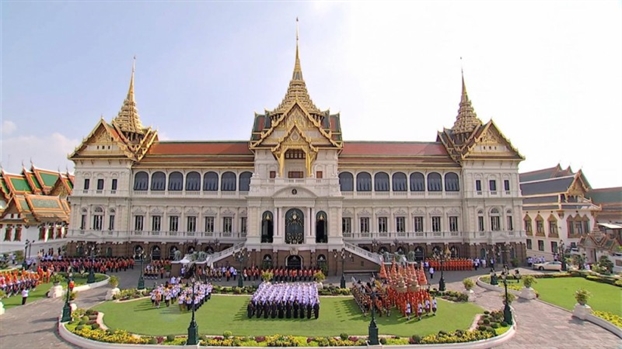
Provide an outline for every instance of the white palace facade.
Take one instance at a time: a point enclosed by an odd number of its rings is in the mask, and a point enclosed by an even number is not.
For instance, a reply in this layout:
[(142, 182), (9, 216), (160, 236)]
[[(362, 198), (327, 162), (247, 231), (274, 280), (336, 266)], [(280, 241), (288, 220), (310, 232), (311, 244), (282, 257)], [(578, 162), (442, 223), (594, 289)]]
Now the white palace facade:
[(140, 248), (154, 258), (171, 258), (175, 252), (206, 251), (212, 264), (247, 264), (298, 267), (326, 265), (331, 275), (341, 271), (376, 270), (384, 252), (409, 254), (417, 259), (434, 258), (442, 251), (454, 258), (492, 257), (496, 259), (525, 258), (525, 234), (522, 223), (522, 201), (519, 183), (518, 165), (524, 159), (492, 121), (482, 123), (471, 105), (463, 79), (458, 113), (453, 127), (439, 131), (434, 142), (380, 142), (343, 140), (339, 115), (317, 108), (305, 87), (297, 46), (293, 75), (281, 104), (253, 117), (250, 140), (232, 141), (159, 141), (157, 131), (141, 124), (134, 96), (134, 70), (127, 96), (118, 115), (109, 123), (102, 118), (69, 158), (75, 163), (75, 187), (71, 196), (71, 218), (68, 253), (81, 255), (94, 243), (102, 255), (132, 255)]

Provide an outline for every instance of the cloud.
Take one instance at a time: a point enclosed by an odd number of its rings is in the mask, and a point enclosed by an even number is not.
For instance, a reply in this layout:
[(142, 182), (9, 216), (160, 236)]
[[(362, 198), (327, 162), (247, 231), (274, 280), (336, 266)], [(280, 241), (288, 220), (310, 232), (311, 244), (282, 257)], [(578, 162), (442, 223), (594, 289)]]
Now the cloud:
[(5, 136), (7, 136), (13, 133), (17, 128), (16, 124), (14, 122), (7, 120), (6, 120), (2, 122), (2, 130), (1, 134)]
[(73, 163), (67, 159), (68, 154), (72, 152), (76, 146), (80, 144), (80, 140), (76, 139), (71, 139), (59, 133), (54, 133), (41, 137), (31, 135), (29, 136), (6, 137), (2, 139), (1, 147), (2, 157), (2, 166), (5, 171), (15, 173), (21, 172), (22, 164), (29, 169), (31, 160), (36, 167), (55, 171), (59, 170), (63, 172), (69, 167), (70, 171), (73, 167)]

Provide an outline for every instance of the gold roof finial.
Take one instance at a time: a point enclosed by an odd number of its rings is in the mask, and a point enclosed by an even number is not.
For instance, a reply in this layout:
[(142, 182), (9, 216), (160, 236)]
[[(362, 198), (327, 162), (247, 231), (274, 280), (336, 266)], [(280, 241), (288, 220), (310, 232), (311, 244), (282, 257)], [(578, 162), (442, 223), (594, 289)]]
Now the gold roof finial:
[(134, 81), (136, 57), (134, 55), (131, 78), (127, 96), (118, 115), (112, 121), (113, 125), (119, 128), (123, 132), (128, 133), (143, 134), (145, 133), (144, 128), (140, 120), (139, 114), (136, 105), (134, 94)]
[[(468, 133), (473, 131), (474, 129), (482, 124), (481, 120), (477, 116), (472, 105), (471, 101), (469, 99), (465, 82), (463, 69), (461, 64), (461, 79), (462, 87), (461, 96), (458, 113), (456, 120), (452, 128), (453, 133), (457, 134), (462, 133)], [(461, 58), (460, 58), (462, 63), (462, 56)]]
[(293, 104), (297, 102), (302, 105), (303, 105), (307, 112), (312, 113), (320, 114), (321, 112), (314, 104), (309, 95), (307, 90), (305, 81), (304, 81), (301, 67), (299, 49), (299, 21), (296, 17), (296, 42), (295, 63), (291, 81), (290, 82), (287, 92), (280, 105), (276, 109), (271, 112), (274, 114), (282, 113), (289, 109)]

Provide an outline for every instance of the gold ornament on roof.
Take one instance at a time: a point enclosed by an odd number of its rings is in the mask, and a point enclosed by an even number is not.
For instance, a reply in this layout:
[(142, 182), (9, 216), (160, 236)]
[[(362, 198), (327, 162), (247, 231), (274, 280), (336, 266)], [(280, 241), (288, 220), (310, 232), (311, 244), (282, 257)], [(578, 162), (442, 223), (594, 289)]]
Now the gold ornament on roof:
[(475, 112), (471, 102), (468, 96), (466, 87), (464, 79), (464, 75), (462, 72), (462, 87), (461, 100), (459, 106), (458, 114), (455, 122), (452, 128), (453, 134), (466, 133), (470, 133), (478, 127), (482, 125), (481, 120), (477, 116)]
[(131, 133), (143, 135), (145, 130), (140, 120), (139, 114), (136, 105), (134, 94), (135, 59), (132, 67), (132, 71), (129, 89), (120, 111), (117, 116), (113, 119), (112, 124), (124, 133)]

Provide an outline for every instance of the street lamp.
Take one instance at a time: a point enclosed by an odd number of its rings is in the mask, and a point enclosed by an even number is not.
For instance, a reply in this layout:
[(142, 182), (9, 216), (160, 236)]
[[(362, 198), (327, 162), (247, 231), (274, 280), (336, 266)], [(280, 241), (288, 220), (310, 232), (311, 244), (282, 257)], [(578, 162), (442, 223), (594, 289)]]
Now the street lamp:
[(513, 323), (512, 316), (512, 312), (509, 304), (508, 293), (507, 282), (507, 278), (509, 273), (508, 269), (504, 267), (504, 269), (502, 273), (502, 277), (505, 291), (505, 295), (504, 316), (504, 322), (505, 322), (510, 325)]
[(138, 283), (138, 289), (141, 290), (145, 289), (144, 279), (143, 272), (143, 263), (144, 253), (143, 248), (139, 246), (136, 251), (136, 254), (135, 258), (138, 257), (140, 262), (140, 273)]
[(234, 258), (238, 261), (240, 265), (240, 269), (239, 269), (237, 274), (238, 282), (238, 287), (243, 287), (243, 275), (242, 271), (246, 264), (247, 259), (250, 258), (250, 253), (247, 249), (246, 247), (234, 253)]
[(346, 257), (346, 253), (345, 249), (342, 249), (340, 254), (341, 260), (341, 268), (342, 272), (340, 282), (340, 288), (346, 288), (345, 274), (345, 270), (344, 268)]
[(558, 250), (561, 261), (561, 270), (563, 271), (567, 271), (567, 267), (565, 255), (565, 244), (563, 240), (560, 240)]
[(27, 258), (27, 253), (30, 246), (32, 242), (27, 239), (25, 242), (25, 247), (23, 259), (22, 267), (25, 271), (28, 267)]
[(446, 288), (444, 277), (444, 263), (449, 254), (449, 252), (446, 248), (446, 250), (439, 253), (439, 251), (435, 251), (434, 254), (435, 258), (440, 259), (440, 266), (441, 276), (439, 282), (439, 291), (443, 292), (444, 290), (445, 292)]
[(375, 305), (376, 293), (375, 286), (372, 286), (371, 291), (371, 320), (368, 329), (368, 339), (369, 345), (379, 345), (378, 328), (375, 318)]
[(66, 300), (63, 309), (61, 320), (61, 322), (67, 322), (71, 321), (71, 307), (69, 303), (70, 297), (71, 292), (72, 294), (73, 286), (72, 277), (72, 273), (69, 273), (67, 279), (68, 283)]
[(95, 259), (95, 251), (96, 245), (91, 245), (90, 249), (91, 251), (90, 255), (91, 259), (91, 264), (88, 276), (87, 281), (88, 284), (96, 282), (95, 281), (94, 269)]
[(373, 239), (371, 244), (372, 250), (371, 252), (375, 252), (377, 247), (378, 247), (379, 243), (378, 240), (374, 239)]
[(195, 278), (193, 277), (191, 278), (192, 286), (192, 316), (190, 324), (188, 328), (188, 337), (186, 345), (198, 345), (198, 326), (195, 320), (195, 310), (196, 306), (195, 301)]

